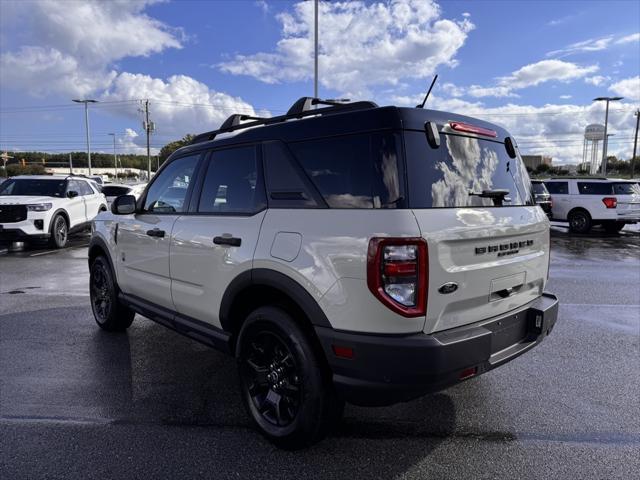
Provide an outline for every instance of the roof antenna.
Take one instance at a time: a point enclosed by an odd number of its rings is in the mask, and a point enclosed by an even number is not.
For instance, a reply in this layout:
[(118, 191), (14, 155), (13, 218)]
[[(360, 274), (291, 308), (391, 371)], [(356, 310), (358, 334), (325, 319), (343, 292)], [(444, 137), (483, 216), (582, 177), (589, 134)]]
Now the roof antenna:
[(429, 96), (436, 81), (438, 77), (438, 75), (437, 73), (434, 77), (432, 82), (427, 93), (426, 94), (424, 99), (422, 103), (416, 106), (416, 108), (424, 108), (424, 106)]

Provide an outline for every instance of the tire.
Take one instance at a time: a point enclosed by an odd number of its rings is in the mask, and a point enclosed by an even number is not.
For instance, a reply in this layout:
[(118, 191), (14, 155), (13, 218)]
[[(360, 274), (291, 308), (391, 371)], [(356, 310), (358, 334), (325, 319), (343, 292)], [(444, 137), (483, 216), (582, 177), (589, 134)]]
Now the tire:
[(58, 214), (53, 217), (51, 222), (50, 233), (50, 244), (52, 247), (60, 249), (65, 247), (68, 241), (69, 227), (66, 220), (62, 214)]
[(603, 223), (603, 226), (606, 232), (611, 233), (617, 233), (621, 231), (624, 227), (626, 224), (623, 222), (614, 221), (611, 221)]
[(107, 331), (125, 331), (132, 323), (136, 313), (121, 303), (118, 298), (118, 288), (112, 271), (108, 262), (104, 256), (97, 256), (91, 265), (90, 272), (90, 299), (94, 318), (99, 327)]
[(262, 434), (278, 447), (290, 450), (305, 448), (321, 440), (332, 426), (342, 415), (344, 404), (336, 395), (329, 373), (305, 332), (284, 309), (273, 306), (263, 306), (250, 313), (243, 325), (238, 338), (236, 349), (242, 399), (247, 410)]
[(577, 210), (570, 213), (568, 217), (569, 225), (571, 231), (577, 233), (587, 233), (590, 231), (592, 224), (592, 220), (590, 215), (587, 211), (581, 210)]

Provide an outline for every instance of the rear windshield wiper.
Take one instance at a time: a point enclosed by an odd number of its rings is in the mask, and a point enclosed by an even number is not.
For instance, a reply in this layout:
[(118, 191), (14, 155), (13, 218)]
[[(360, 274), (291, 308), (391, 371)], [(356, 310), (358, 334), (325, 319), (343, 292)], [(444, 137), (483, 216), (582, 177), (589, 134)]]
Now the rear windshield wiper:
[(495, 206), (502, 206), (504, 200), (509, 201), (511, 200), (507, 196), (510, 192), (506, 189), (488, 189), (481, 192), (476, 192), (470, 191), (469, 194), (471, 196), (477, 196), (483, 198), (491, 198), (493, 201)]

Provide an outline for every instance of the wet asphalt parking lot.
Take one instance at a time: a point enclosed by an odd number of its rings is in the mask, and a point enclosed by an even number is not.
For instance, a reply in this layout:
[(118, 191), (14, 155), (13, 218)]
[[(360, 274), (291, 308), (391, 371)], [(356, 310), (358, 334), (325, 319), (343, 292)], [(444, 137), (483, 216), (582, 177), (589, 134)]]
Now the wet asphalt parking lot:
[(138, 316), (126, 335), (100, 332), (93, 320), (88, 300), (87, 236), (76, 237), (69, 248), (59, 251), (31, 249), (16, 253), (0, 253), (0, 479), (63, 478), (67, 479), (114, 478), (476, 478), (636, 478), (640, 466), (640, 233), (638, 229), (609, 236), (595, 230), (587, 236), (571, 236), (564, 227), (552, 227), (552, 255), (549, 287), (561, 300), (559, 320), (552, 334), (537, 348), (500, 368), (440, 393), (390, 407), (369, 409), (347, 406), (342, 424), (327, 440), (305, 451), (279, 452), (254, 431), (240, 403), (234, 361)]

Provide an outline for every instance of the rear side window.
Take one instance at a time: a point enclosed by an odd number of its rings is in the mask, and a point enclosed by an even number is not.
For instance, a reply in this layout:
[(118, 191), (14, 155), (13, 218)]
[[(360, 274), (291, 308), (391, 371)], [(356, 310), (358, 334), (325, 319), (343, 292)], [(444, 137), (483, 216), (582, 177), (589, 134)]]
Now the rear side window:
[(86, 196), (95, 194), (95, 193), (88, 183), (84, 181), (78, 181), (79, 188), (80, 190), (79, 194), (83, 196)]
[(106, 196), (115, 196), (115, 197), (128, 194), (132, 190), (130, 187), (122, 186), (111, 186), (107, 185), (102, 188), (102, 193)]
[(614, 183), (613, 188), (614, 194), (619, 195), (630, 195), (634, 194), (636, 195), (640, 195), (640, 186), (638, 183), (628, 182), (622, 182), (618, 183)]
[(372, 209), (377, 208), (401, 208), (405, 206), (399, 150), (399, 135), (391, 133), (369, 133), (293, 143), (289, 146), (308, 177), (322, 196), (330, 208)]
[(534, 194), (543, 195), (543, 194), (547, 194), (549, 193), (546, 188), (544, 184), (540, 182), (532, 182), (532, 190)]
[(405, 138), (410, 204), (412, 208), (494, 207), (494, 199), (478, 195), (488, 190), (508, 190), (503, 201), (504, 206), (534, 205), (531, 190), (531, 183), (519, 153), (515, 159), (509, 157), (503, 143), (471, 137), (441, 133), (441, 145), (436, 150), (430, 147), (424, 132), (406, 131)]
[(566, 182), (546, 182), (545, 185), (550, 194), (568, 194), (568, 183)]
[(603, 182), (577, 182), (578, 190), (580, 194), (593, 195), (611, 195), (613, 192), (612, 184)]
[(244, 147), (227, 149), (213, 152), (210, 159), (199, 202), (198, 212), (205, 213), (227, 213), (252, 214), (263, 209), (266, 204), (263, 185), (258, 175), (258, 164), (255, 146)]

